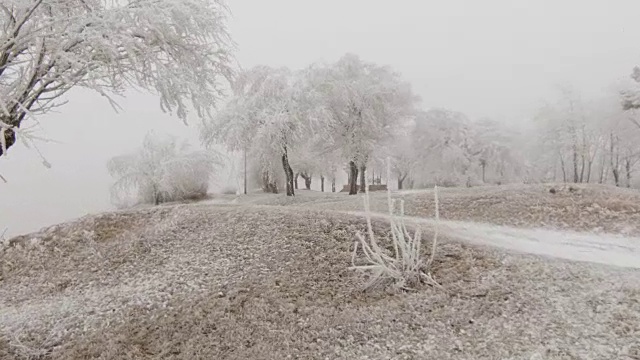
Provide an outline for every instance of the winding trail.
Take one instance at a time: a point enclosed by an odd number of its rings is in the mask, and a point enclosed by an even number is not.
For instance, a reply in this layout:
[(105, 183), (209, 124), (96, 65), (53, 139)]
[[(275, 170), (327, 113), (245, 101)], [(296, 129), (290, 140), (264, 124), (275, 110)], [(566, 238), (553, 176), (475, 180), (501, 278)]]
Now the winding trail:
[[(640, 237), (628, 237), (612, 234), (598, 234), (551, 230), (534, 228), (528, 229), (473, 222), (441, 220), (437, 223), (439, 233), (454, 238), (473, 244), (497, 247), (513, 251), (544, 256), (630, 268), (640, 268)], [(436, 224), (435, 219), (405, 216), (405, 223), (433, 228)], [(371, 213), (372, 218), (389, 220), (389, 214)], [(365, 217), (366, 212), (338, 211), (349, 215)]]

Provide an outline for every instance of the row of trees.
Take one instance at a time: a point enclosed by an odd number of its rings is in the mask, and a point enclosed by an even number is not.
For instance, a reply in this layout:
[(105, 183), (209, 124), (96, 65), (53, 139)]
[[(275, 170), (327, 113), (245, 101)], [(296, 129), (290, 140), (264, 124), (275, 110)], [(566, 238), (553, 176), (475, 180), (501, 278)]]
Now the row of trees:
[[(266, 192), (279, 192), (283, 183), (287, 195), (294, 195), (300, 177), (309, 189), (314, 176), (319, 176), (322, 192), (328, 179), (334, 192), (338, 171), (344, 170), (348, 175), (349, 194), (354, 194), (366, 186), (368, 169), (371, 183), (379, 182), (386, 158), (391, 157), (398, 188), (433, 185), (456, 186), (490, 183), (558, 181), (573, 182), (596, 182), (631, 186), (633, 172), (640, 163), (639, 135), (633, 127), (634, 115), (629, 109), (640, 106), (630, 100), (624, 109), (617, 95), (585, 105), (575, 93), (565, 90), (559, 100), (540, 109), (533, 119), (533, 129), (527, 132), (490, 119), (471, 120), (462, 113), (439, 108), (423, 111), (417, 108), (418, 99), (392, 69), (363, 61), (355, 55), (347, 54), (335, 63), (314, 64), (300, 71), (260, 66), (241, 73), (234, 85), (234, 94), (227, 104), (202, 127), (202, 140), (205, 145), (224, 144), (230, 150), (247, 154), (257, 181)], [(628, 93), (624, 99), (633, 99), (634, 93)]]
[(331, 181), (331, 191), (336, 191), (337, 172), (343, 170), (347, 172), (349, 195), (365, 189), (369, 169), (372, 183), (379, 182), (386, 158), (391, 157), (399, 188), (436, 184), (449, 185), (510, 181), (524, 173), (525, 161), (515, 145), (518, 140), (503, 124), (487, 119), (472, 123), (463, 113), (439, 109), (421, 111), (416, 106), (419, 100), (412, 92), (409, 84), (390, 68), (366, 62), (351, 53), (332, 63), (317, 63), (299, 71), (261, 66), (240, 73), (233, 86), (233, 95), (225, 106), (202, 127), (202, 141), (205, 145), (224, 144), (229, 151), (247, 154), (254, 176), (265, 192), (279, 192), (283, 185), (287, 195), (294, 195), (300, 177), (310, 189), (313, 176), (319, 176), (321, 190), (325, 191), (325, 181)]
[(423, 112), (417, 112), (414, 121), (408, 128), (408, 135), (400, 139), (395, 139), (396, 145), (389, 152), (392, 158), (398, 181), (398, 188), (403, 189), (405, 178), (410, 180), (409, 185), (424, 187), (436, 184), (443, 186), (469, 186), (482, 183), (503, 183), (517, 180), (525, 175), (526, 163), (523, 155), (516, 145), (518, 133), (505, 125), (490, 119), (483, 119), (472, 121), (462, 113), (443, 109), (433, 109)]
[(284, 180), (286, 195), (294, 195), (297, 175), (303, 178), (309, 188), (313, 174), (320, 174), (323, 185), (325, 179), (330, 179), (334, 190), (336, 173), (341, 162), (349, 165), (349, 194), (356, 194), (359, 180), (363, 190), (366, 182), (365, 174), (367, 167), (379, 153), (378, 148), (388, 139), (394, 138), (397, 130), (410, 120), (415, 112), (414, 105), (418, 99), (412, 92), (409, 84), (401, 80), (399, 75), (390, 68), (363, 61), (355, 55), (348, 54), (332, 64), (314, 64), (303, 70), (295, 71), (259, 66), (240, 74), (234, 83), (232, 99), (202, 128), (202, 142), (208, 145), (222, 142), (230, 151), (242, 151), (248, 153), (260, 174), (263, 190), (277, 193), (279, 180)]
[(621, 106), (619, 94), (612, 94), (607, 97), (583, 101), (579, 95), (565, 88), (557, 101), (542, 108), (535, 118), (535, 128), (538, 140), (532, 144), (532, 167), (536, 172), (536, 177), (542, 181), (558, 181), (578, 183), (605, 183), (629, 187), (633, 186), (633, 175), (640, 164), (640, 128), (634, 108), (638, 106), (628, 101), (634, 92), (623, 92), (623, 106)]
[[(564, 181), (610, 183), (619, 186), (631, 186), (634, 173), (640, 164), (640, 127), (632, 106), (621, 107), (618, 96), (584, 102), (574, 92), (563, 90), (558, 100), (541, 108), (533, 119), (533, 127), (525, 133), (490, 119), (471, 120), (462, 113), (443, 109), (418, 110), (415, 106), (416, 100), (407, 86), (390, 70), (365, 63), (353, 55), (348, 55), (336, 63), (312, 66), (300, 72), (260, 67), (241, 73), (234, 87), (234, 95), (220, 112), (202, 127), (202, 139), (205, 144), (223, 143), (231, 150), (241, 152), (250, 162), (254, 179), (268, 192), (279, 192), (283, 184), (288, 195), (294, 194), (301, 179), (309, 190), (314, 177), (320, 178), (320, 190), (325, 192), (325, 181), (330, 182), (331, 190), (335, 192), (338, 171), (349, 173), (349, 188), (351, 195), (357, 192), (356, 183), (363, 189), (367, 182), (379, 183), (386, 167), (385, 160), (390, 156), (397, 187), (460, 186), (488, 183)], [(137, 202), (156, 203), (206, 195), (208, 182), (219, 165), (218, 159), (205, 152), (188, 152), (171, 138), (164, 139), (148, 136), (139, 152), (114, 158), (109, 164), (110, 172), (119, 179), (113, 189), (114, 200), (120, 201), (133, 192)], [(386, 71), (385, 77), (367, 78), (372, 70)], [(636, 95), (628, 92), (625, 99)]]
[[(640, 117), (636, 110), (640, 108), (640, 87), (630, 86), (627, 91), (620, 92), (612, 92), (599, 98), (583, 100), (578, 93), (567, 88), (562, 88), (557, 99), (540, 108), (532, 118), (528, 128), (511, 128), (506, 124), (486, 119), (470, 121), (461, 113), (437, 109), (417, 114), (415, 127), (410, 129), (414, 137), (413, 143), (402, 142), (406, 152), (395, 159), (396, 167), (405, 164), (405, 169), (399, 169), (397, 176), (400, 181), (407, 172), (421, 186), (433, 183), (459, 185), (481, 183), (532, 182), (552, 182), (597, 183), (631, 187), (638, 184), (634, 176), (640, 167)], [(640, 70), (635, 70), (634, 80), (640, 81)]]

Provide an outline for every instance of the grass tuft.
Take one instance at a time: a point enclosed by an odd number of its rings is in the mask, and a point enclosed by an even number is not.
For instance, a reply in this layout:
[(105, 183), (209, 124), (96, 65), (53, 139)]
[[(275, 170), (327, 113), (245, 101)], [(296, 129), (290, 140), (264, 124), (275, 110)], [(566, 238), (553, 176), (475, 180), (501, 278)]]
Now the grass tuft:
[[(404, 213), (404, 200), (398, 201), (392, 198), (390, 190), (386, 191), (389, 209), (389, 218), (391, 230), (391, 239), (393, 247), (393, 254), (377, 243), (372, 226), (369, 193), (365, 187), (364, 206), (366, 215), (367, 233), (357, 232), (352, 257), (352, 265), (350, 269), (366, 273), (369, 279), (365, 285), (365, 289), (380, 285), (385, 286), (390, 285), (394, 288), (404, 290), (412, 290), (425, 283), (434, 286), (441, 287), (433, 278), (429, 270), (430, 266), (433, 262), (437, 244), (439, 212), (437, 185), (434, 189), (436, 222), (430, 258), (425, 262), (421, 254), (422, 240), (422, 229), (418, 226), (413, 235), (407, 229)], [(364, 256), (364, 264), (355, 264), (359, 248)], [(390, 163), (388, 159), (387, 172), (390, 173)], [(396, 203), (399, 203), (398, 212), (396, 212)]]

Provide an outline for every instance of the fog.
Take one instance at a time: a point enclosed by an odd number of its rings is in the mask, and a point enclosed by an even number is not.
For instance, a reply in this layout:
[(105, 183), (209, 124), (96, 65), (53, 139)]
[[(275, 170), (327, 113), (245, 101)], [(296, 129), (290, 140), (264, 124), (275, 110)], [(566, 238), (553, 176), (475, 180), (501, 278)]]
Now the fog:
[[(608, 91), (612, 84), (628, 77), (634, 65), (640, 64), (640, 49), (638, 45), (640, 4), (636, 1), (474, 1), (416, 1), (400, 0), (392, 2), (364, 0), (308, 2), (288, 0), (273, 1), (238, 0), (228, 3), (234, 15), (230, 22), (230, 31), (238, 47), (237, 58), (243, 68), (260, 64), (300, 68), (319, 60), (333, 61), (348, 52), (356, 53), (365, 60), (388, 65), (402, 73), (422, 99), (422, 107), (444, 107), (463, 112), (473, 118), (487, 117), (510, 122), (524, 123), (546, 98), (553, 96), (557, 86), (567, 84), (587, 95)], [(35, 230), (47, 225), (91, 213), (110, 209), (109, 186), (112, 181), (104, 166), (108, 158), (136, 149), (148, 130), (172, 134), (198, 145), (196, 118), (186, 127), (177, 117), (161, 112), (157, 98), (151, 95), (132, 92), (118, 101), (122, 108), (117, 114), (105, 99), (88, 91), (77, 89), (68, 94), (69, 104), (40, 118), (39, 136), (57, 141), (37, 145), (52, 167), (46, 169), (35, 149), (27, 149), (21, 143), (10, 149), (7, 157), (0, 159), (0, 172), (9, 182), (0, 186), (0, 232), (7, 226), (9, 236)], [(227, 182), (231, 175), (222, 172), (219, 183)]]

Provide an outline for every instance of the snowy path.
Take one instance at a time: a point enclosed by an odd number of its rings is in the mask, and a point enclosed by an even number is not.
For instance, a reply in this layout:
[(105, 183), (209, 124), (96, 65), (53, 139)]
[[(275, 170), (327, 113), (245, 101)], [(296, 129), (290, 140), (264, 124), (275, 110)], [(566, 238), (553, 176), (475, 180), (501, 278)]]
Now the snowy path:
[[(611, 234), (596, 234), (549, 230), (545, 229), (527, 229), (472, 222), (440, 220), (438, 227), (440, 234), (448, 236), (474, 244), (492, 246), (519, 252), (573, 260), (597, 263), (630, 268), (640, 268), (640, 238), (627, 237)], [(435, 225), (435, 220), (427, 218), (411, 217), (405, 216), (405, 221), (409, 224), (422, 225), (431, 228)], [(374, 213), (371, 217), (388, 219), (390, 215), (378, 213)], [(365, 212), (340, 212), (346, 214), (365, 217)]]

